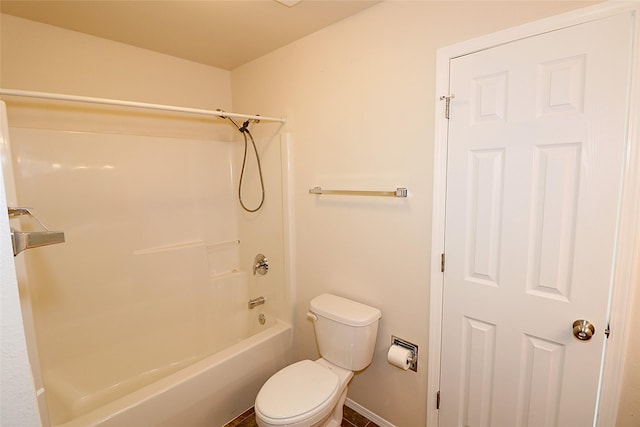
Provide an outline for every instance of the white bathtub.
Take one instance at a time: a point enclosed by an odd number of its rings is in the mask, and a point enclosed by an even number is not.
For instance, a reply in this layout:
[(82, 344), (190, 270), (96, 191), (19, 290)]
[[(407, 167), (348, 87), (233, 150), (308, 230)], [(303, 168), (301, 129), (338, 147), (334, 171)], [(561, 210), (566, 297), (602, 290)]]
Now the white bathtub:
[(252, 406), (259, 388), (273, 373), (289, 363), (292, 333), (290, 325), (275, 319), (266, 329), (219, 352), (196, 362), (152, 383), (65, 423), (56, 425), (60, 427), (85, 427), (89, 426), (112, 427), (141, 427), (148, 426), (163, 427), (222, 426)]
[[(291, 327), (268, 314), (260, 321), (260, 315), (268, 312), (268, 304), (251, 309), (247, 307), (250, 296), (248, 275), (239, 271), (211, 277), (200, 277), (190, 286), (176, 287), (173, 278), (164, 282), (159, 275), (146, 274), (140, 285), (153, 286), (154, 293), (148, 291), (146, 301), (133, 304), (124, 304), (116, 310), (88, 317), (82, 322), (73, 322), (58, 333), (60, 345), (68, 348), (65, 357), (47, 361), (43, 374), (49, 417), (52, 425), (69, 427), (90, 426), (220, 426), (250, 407), (261, 384), (272, 374), (286, 364), (291, 347)], [(194, 253), (204, 252), (202, 245), (189, 245), (144, 255), (152, 264), (169, 263), (168, 259), (197, 258)], [(186, 265), (189, 270), (194, 262), (190, 261)]]

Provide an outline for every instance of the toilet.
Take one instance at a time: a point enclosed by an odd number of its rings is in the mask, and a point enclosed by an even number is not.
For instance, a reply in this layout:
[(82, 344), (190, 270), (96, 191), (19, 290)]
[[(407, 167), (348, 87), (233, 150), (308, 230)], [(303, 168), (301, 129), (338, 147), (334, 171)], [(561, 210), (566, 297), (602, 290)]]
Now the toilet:
[(255, 403), (256, 423), (261, 427), (285, 426), (290, 427), (340, 427), (343, 415), (343, 406), (347, 396), (347, 386), (356, 371), (364, 370), (372, 361), (377, 334), (378, 324), (381, 314), (380, 310), (354, 301), (330, 294), (321, 294), (310, 301), (310, 310), (307, 315), (313, 321), (318, 345), (321, 358), (315, 361), (304, 360), (285, 367), (268, 379), (258, 393)]

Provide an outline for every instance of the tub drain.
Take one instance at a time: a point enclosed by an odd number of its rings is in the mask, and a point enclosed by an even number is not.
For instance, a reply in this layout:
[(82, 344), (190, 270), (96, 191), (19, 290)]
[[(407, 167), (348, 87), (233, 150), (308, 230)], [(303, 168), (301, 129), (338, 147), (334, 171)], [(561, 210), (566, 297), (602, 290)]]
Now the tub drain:
[(261, 313), (258, 318), (259, 323), (262, 325), (264, 325), (266, 322), (266, 317), (265, 315)]

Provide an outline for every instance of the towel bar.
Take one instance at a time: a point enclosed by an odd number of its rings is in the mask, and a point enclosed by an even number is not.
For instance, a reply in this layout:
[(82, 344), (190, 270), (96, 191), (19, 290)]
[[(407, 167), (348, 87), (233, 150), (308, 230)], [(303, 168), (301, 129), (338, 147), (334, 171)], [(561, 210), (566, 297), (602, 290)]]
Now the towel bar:
[(318, 195), (322, 194), (331, 195), (339, 195), (362, 196), (394, 197), (402, 197), (406, 198), (408, 193), (406, 188), (399, 187), (392, 191), (359, 190), (335, 190), (323, 189), (320, 187), (313, 187), (315, 188), (309, 189), (309, 193)]

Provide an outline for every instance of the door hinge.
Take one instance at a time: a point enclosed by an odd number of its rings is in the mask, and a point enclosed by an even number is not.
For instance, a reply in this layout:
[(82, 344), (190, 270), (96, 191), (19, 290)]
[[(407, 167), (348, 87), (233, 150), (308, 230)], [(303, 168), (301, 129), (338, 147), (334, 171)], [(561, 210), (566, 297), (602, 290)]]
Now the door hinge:
[(436, 398), (436, 409), (439, 410), (440, 408), (440, 391), (437, 391)]
[(452, 95), (444, 95), (440, 97), (440, 100), (444, 100), (445, 102), (445, 118), (448, 119), (450, 118), (450, 103), (452, 98), (455, 98), (455, 95), (451, 94)]
[(441, 255), (441, 272), (444, 272), (445, 270), (445, 255), (443, 252)]
[(607, 339), (608, 339), (611, 333), (610, 326), (610, 325), (608, 322), (605, 330), (604, 333)]

